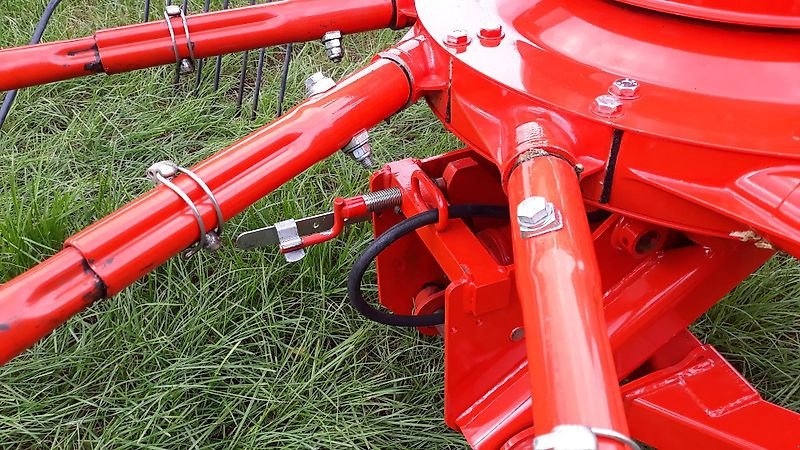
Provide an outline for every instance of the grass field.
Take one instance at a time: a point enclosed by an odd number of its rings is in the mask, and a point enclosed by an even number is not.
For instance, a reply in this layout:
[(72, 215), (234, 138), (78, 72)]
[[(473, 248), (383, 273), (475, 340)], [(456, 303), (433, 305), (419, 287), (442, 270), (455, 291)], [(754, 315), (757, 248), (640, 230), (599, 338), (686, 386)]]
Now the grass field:
[[(351, 264), (370, 238), (368, 226), (361, 226), (337, 241), (312, 249), (302, 263), (287, 266), (275, 250), (240, 253), (228, 246), (212, 257), (205, 253), (189, 261), (175, 258), (113, 299), (99, 302), (0, 370), (0, 448), (138, 448), (159, 449), (210, 448), (464, 448), (464, 441), (442, 422), (442, 353), (439, 340), (420, 337), (413, 331), (391, 329), (365, 321), (347, 305), (344, 281)], [(234, 118), (234, 100), (241, 55), (226, 57), (222, 91), (211, 92), (209, 79), (198, 96), (191, 95), (189, 82), (175, 92), (169, 67), (110, 77), (99, 76), (23, 90), (0, 138), (0, 281), (5, 281), (57, 251), (64, 239), (150, 189), (143, 172), (153, 162), (169, 158), (190, 166), (273, 118), (281, 52), (272, 48), (258, 118)], [(788, 257), (776, 257), (698, 322), (694, 331), (724, 352), (770, 400), (800, 411), (800, 267)], [(231, 234), (284, 219), (327, 210), (331, 197), (366, 191), (368, 173), (338, 154), (293, 181), (229, 223)], [(458, 147), (423, 105), (416, 105), (372, 133), (378, 162), (435, 154)], [(45, 41), (90, 35), (94, 29), (142, 20), (140, 0), (113, 2), (64, 0), (45, 36)], [(353, 70), (398, 36), (395, 32), (380, 32), (346, 39), (348, 58), (338, 67), (327, 62), (318, 43), (298, 47), (290, 75), (288, 105), (302, 101), (302, 79), (320, 68), (337, 78)], [(44, 4), (41, 0), (0, 0), (0, 48), (27, 43)]]

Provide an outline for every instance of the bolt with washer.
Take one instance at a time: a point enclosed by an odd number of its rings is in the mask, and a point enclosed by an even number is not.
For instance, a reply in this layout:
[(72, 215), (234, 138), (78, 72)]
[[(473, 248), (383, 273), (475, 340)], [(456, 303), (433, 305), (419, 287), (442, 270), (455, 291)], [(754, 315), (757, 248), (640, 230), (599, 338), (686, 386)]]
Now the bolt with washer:
[(336, 82), (332, 79), (321, 72), (316, 72), (304, 81), (304, 83), (306, 90), (306, 99), (328, 91), (336, 86)]
[(479, 37), (483, 39), (501, 39), (503, 36), (503, 29), (501, 24), (497, 22), (493, 21), (491, 22), (487, 22), (482, 25), (479, 33)]
[(592, 106), (592, 111), (599, 116), (608, 117), (619, 115), (621, 112), (623, 103), (617, 96), (607, 94), (596, 97)]
[(609, 89), (610, 93), (622, 99), (631, 99), (636, 98), (639, 87), (638, 81), (630, 78), (620, 78), (613, 82)]
[(466, 30), (462, 29), (455, 29), (449, 32), (445, 40), (445, 44), (449, 46), (458, 47), (465, 46), (469, 44), (470, 40), (469, 36)]

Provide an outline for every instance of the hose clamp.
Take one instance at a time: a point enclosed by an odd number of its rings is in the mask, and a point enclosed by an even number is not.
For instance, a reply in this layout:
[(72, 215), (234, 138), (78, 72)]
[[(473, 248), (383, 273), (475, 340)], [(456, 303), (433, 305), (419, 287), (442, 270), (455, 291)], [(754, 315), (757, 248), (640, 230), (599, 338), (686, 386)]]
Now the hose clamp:
[[(197, 175), (189, 169), (179, 166), (171, 161), (162, 161), (152, 165), (147, 171), (147, 178), (157, 185), (162, 184), (174, 192), (185, 202), (192, 212), (197, 222), (200, 233), (200, 239), (195, 245), (184, 252), (184, 256), (188, 258), (193, 256), (202, 249), (214, 252), (221, 247), (221, 237), (224, 225), (224, 218), (220, 206), (213, 193), (205, 182)], [(212, 204), (217, 218), (217, 227), (213, 230), (208, 232), (201, 214), (193, 201), (183, 190), (171, 181), (175, 177), (181, 173), (193, 180), (204, 192)]]
[(614, 430), (580, 425), (557, 425), (550, 432), (536, 437), (533, 446), (534, 450), (559, 450), (563, 449), (576, 450), (597, 450), (599, 446), (598, 437), (609, 439), (621, 444), (632, 450), (641, 450), (641, 448), (634, 440), (627, 436)]
[[(178, 76), (194, 72), (195, 64), (194, 45), (191, 40), (187, 20), (183, 9), (177, 5), (169, 5), (165, 8), (164, 16), (170, 35), (173, 50), (176, 60), (176, 73)], [(177, 43), (175, 31), (171, 19), (174, 17), (180, 17), (181, 19), (189, 55), (189, 58), (181, 58)]]

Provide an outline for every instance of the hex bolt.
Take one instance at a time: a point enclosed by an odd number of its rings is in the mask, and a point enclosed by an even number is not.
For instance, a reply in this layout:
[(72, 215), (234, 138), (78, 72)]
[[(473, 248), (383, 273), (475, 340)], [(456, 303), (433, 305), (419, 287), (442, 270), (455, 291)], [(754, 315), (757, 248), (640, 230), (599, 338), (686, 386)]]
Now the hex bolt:
[(609, 89), (610, 93), (622, 99), (632, 99), (636, 98), (639, 87), (638, 81), (630, 78), (620, 78), (613, 82)]
[(458, 47), (465, 46), (469, 44), (470, 40), (469, 36), (466, 30), (462, 29), (455, 29), (449, 32), (445, 40), (445, 44), (449, 46)]
[(167, 15), (171, 17), (173, 17), (180, 16), (182, 11), (180, 6), (178, 5), (167, 5), (165, 10)]
[(309, 98), (327, 91), (335, 87), (336, 85), (335, 81), (321, 72), (316, 72), (304, 81), (306, 92), (306, 98)]
[(179, 67), (179, 71), (180, 75), (184, 75), (189, 74), (194, 72), (194, 65), (191, 60), (187, 58), (183, 58), (180, 62)]
[(599, 116), (607, 117), (611, 117), (619, 114), (621, 111), (623, 103), (620, 99), (613, 95), (604, 94), (596, 97), (592, 106), (592, 111)]
[(483, 39), (499, 39), (503, 37), (502, 25), (498, 22), (494, 21), (490, 21), (483, 24), (479, 32), (479, 37)]
[(341, 31), (329, 31), (325, 33), (321, 40), (321, 41), (325, 47), (326, 53), (330, 60), (337, 63), (342, 60), (344, 53), (342, 45), (342, 38), (343, 36)]
[(155, 163), (148, 168), (146, 172), (146, 175), (149, 180), (155, 183), (160, 183), (157, 176), (159, 175), (164, 178), (169, 180), (175, 177), (177, 173), (177, 166), (174, 162), (170, 161), (161, 161), (156, 163)]
[(532, 196), (525, 199), (517, 205), (516, 213), (518, 223), (522, 237), (526, 239), (554, 231), (560, 230), (563, 226), (560, 212), (556, 208), (554, 204), (543, 197), (539, 196)]
[(372, 157), (372, 149), (369, 140), (369, 135), (367, 130), (362, 130), (354, 136), (342, 150), (345, 154), (360, 164), (366, 169), (371, 169), (373, 165)]

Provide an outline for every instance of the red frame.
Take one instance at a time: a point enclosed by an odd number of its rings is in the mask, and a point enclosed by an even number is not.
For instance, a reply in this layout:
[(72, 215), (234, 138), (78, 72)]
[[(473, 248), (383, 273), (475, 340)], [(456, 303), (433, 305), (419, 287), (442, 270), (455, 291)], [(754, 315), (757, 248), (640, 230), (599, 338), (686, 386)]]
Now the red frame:
[[(800, 256), (800, 168), (796, 129), (785, 126), (796, 117), (800, 94), (793, 90), (800, 63), (796, 56), (783, 0), (772, 3), (773, 22), (742, 22), (773, 28), (767, 31), (685, 19), (686, 1), (631, 2), (676, 14), (672, 16), (606, 2), (578, 0), (416, 0), (291, 0), (189, 17), (195, 56), (202, 57), (319, 37), (330, 29), (348, 33), (414, 24), (402, 41), (327, 93), (309, 99), (283, 117), (192, 169), (212, 189), (226, 220), (347, 143), (350, 138), (423, 96), (446, 127), (466, 142), (469, 148), (423, 161), (405, 160), (387, 165), (373, 176), (372, 189), (401, 188), (405, 217), (438, 207), (441, 221), (399, 241), (378, 257), (380, 303), (399, 314), (420, 313), (445, 305), (445, 326), (420, 330), (445, 336), (445, 421), (478, 449), (521, 448), (559, 424), (575, 424), (611, 429), (663, 448), (788, 448), (800, 442), (800, 415), (767, 403), (710, 346), (702, 346), (685, 328), (773, 254), (773, 245)], [(92, 302), (120, 291), (198, 239), (197, 226), (183, 201), (162, 186), (66, 241), (66, 249), (0, 288), (0, 363), (6, 362)], [(99, 72), (114, 73), (175, 62), (166, 22), (161, 21), (98, 32), (94, 37), (0, 51), (0, 89), (12, 89)], [(516, 205), (532, 195), (547, 197), (564, 217), (564, 228), (533, 238), (523, 238), (514, 216)], [(621, 75), (643, 81), (641, 96), (623, 102), (620, 113), (602, 117), (592, 113), (591, 102)], [(447, 220), (446, 205), (467, 203), (510, 205), (511, 222), (494, 219)], [(195, 202), (208, 228), (217, 225), (213, 206), (196, 184), (180, 176), (174, 180)], [(402, 219), (397, 213), (384, 211), (373, 215), (376, 235)], [(487, 16), (503, 27), (499, 37), (480, 37)], [(468, 29), (468, 40), (455, 46), (447, 36), (454, 28)], [(705, 1), (706, 13), (748, 13)], [(679, 70), (639, 63), (655, 56)], [(189, 56), (185, 36), (177, 37), (182, 58)], [(602, 438), (601, 448), (622, 448), (620, 444)], [(669, 28), (668, 38), (651, 32)], [(742, 77), (724, 77), (735, 68)]]

